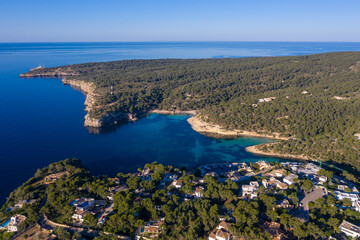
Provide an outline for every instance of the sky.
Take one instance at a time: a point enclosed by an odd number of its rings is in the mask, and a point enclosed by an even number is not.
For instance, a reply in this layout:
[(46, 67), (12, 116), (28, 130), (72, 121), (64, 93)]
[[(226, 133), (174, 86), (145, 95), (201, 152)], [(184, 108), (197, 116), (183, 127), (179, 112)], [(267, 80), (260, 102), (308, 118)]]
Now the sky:
[(70, 0), (0, 0), (0, 42), (123, 42), (135, 41), (139, 42), (156, 41), (309, 41), (342, 42), (360, 42), (360, 0), (250, 0), (246, 1), (238, 0)]

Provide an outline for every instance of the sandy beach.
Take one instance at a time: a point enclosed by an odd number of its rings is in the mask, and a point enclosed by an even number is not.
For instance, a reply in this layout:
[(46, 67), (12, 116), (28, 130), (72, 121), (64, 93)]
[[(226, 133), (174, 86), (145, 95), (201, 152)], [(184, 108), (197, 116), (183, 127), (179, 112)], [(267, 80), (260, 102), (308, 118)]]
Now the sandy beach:
[(209, 123), (202, 120), (199, 116), (200, 115), (194, 115), (196, 116), (190, 118), (187, 120), (193, 129), (194, 130), (200, 133), (204, 133), (215, 134), (222, 136), (238, 136), (259, 137), (263, 137), (272, 139), (283, 140), (288, 140), (289, 138), (284, 137), (280, 137), (280, 133), (267, 134), (263, 134), (255, 132), (246, 131), (240, 130), (227, 130), (218, 125)]
[(264, 144), (256, 145), (247, 147), (244, 149), (248, 152), (252, 153), (256, 155), (270, 157), (287, 159), (296, 160), (308, 160), (313, 161), (310, 158), (303, 155), (282, 154), (280, 154), (272, 151), (266, 152), (262, 151), (258, 149), (258, 146), (268, 144), (266, 145), (275, 144), (273, 143), (266, 143)]

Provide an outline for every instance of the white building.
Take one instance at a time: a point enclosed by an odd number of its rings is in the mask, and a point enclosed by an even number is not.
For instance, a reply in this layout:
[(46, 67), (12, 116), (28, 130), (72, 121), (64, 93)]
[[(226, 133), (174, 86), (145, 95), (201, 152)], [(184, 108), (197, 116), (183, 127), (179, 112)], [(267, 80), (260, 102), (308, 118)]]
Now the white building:
[(341, 191), (345, 191), (348, 187), (349, 186), (343, 185), (338, 185), (337, 189)]
[(229, 229), (231, 225), (230, 223), (225, 222), (221, 222), (218, 226), (215, 231), (211, 232), (208, 239), (211, 240), (230, 240), (232, 236)]
[(325, 176), (320, 176), (319, 175), (318, 180), (320, 184), (327, 182), (328, 178)]
[(263, 179), (262, 182), (263, 185), (266, 189), (272, 187), (279, 185), (281, 182), (275, 178), (274, 177), (270, 177), (270, 179), (269, 180)]
[(355, 211), (360, 212), (360, 204), (359, 200), (357, 200), (353, 202), (353, 206)]
[(10, 232), (17, 232), (18, 230), (19, 225), (26, 220), (26, 217), (25, 216), (16, 214), (17, 215), (12, 216), (10, 220), (10, 221), (6, 227), (7, 227), (7, 231)]
[(340, 232), (341, 232), (355, 239), (359, 237), (360, 237), (360, 227), (353, 224), (344, 220), (340, 225), (339, 228)]
[(353, 203), (354, 202), (359, 200), (359, 198), (358, 194), (351, 193), (347, 193), (338, 191), (333, 192), (336, 194), (336, 198), (340, 200), (342, 200), (346, 198), (350, 199)]
[(291, 185), (295, 183), (295, 179), (298, 179), (298, 175), (294, 174), (290, 174), (284, 178), (283, 181), (285, 183), (289, 185)]
[(196, 198), (200, 198), (204, 196), (203, 195), (204, 187), (200, 186), (201, 187), (196, 187), (194, 194)]
[(259, 186), (258, 182), (254, 181), (253, 181), (248, 185), (242, 185), (242, 197), (250, 197), (248, 198), (252, 199), (256, 197), (257, 197), (258, 193)]
[(73, 201), (68, 205), (73, 206), (76, 208), (76, 211), (85, 211), (92, 207), (94, 205), (95, 201), (93, 198), (87, 198), (81, 197), (83, 198), (78, 198)]
[(72, 218), (76, 221), (80, 222), (81, 224), (84, 220), (84, 218), (87, 213), (90, 213), (87, 211), (76, 211), (76, 213), (72, 215)]
[(182, 180), (174, 180), (172, 183), (172, 185), (176, 188), (180, 188), (184, 185), (183, 184)]

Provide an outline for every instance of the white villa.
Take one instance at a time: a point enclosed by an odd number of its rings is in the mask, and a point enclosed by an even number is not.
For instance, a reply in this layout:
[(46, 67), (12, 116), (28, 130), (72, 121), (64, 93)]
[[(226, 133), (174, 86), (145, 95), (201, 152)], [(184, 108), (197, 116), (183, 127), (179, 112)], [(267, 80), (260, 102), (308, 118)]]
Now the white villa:
[(358, 239), (356, 238), (360, 237), (360, 227), (353, 224), (344, 220), (339, 227), (340, 232), (341, 232), (355, 239)]

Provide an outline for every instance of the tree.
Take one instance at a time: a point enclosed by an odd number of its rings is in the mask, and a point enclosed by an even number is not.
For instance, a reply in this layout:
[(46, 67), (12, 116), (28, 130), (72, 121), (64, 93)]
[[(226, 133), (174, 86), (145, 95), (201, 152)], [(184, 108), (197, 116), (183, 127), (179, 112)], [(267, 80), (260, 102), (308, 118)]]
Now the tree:
[(96, 226), (97, 222), (97, 220), (91, 213), (87, 213), (84, 217), (84, 219), (83, 223), (88, 226), (91, 227), (92, 227)]
[(137, 189), (138, 187), (138, 185), (141, 179), (138, 176), (134, 175), (130, 177), (126, 180), (126, 183), (130, 189)]
[(308, 179), (306, 179), (301, 186), (301, 190), (302, 189), (306, 191), (308, 191), (313, 187), (313, 183)]
[(56, 235), (57, 235), (60, 240), (67, 240), (71, 239), (71, 234), (66, 230), (63, 228), (59, 227), (54, 230), (54, 231)]
[(351, 207), (352, 205), (352, 203), (350, 199), (346, 198), (345, 197), (342, 201), (342, 205), (345, 207)]

